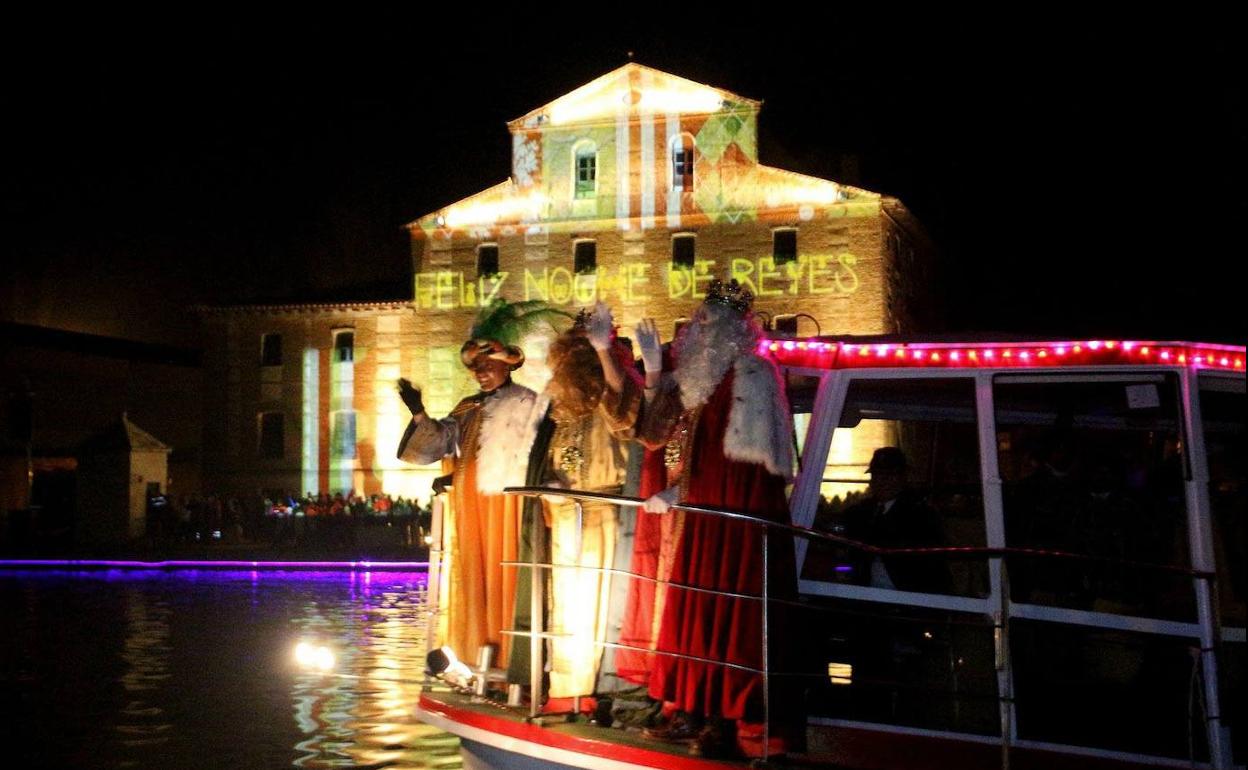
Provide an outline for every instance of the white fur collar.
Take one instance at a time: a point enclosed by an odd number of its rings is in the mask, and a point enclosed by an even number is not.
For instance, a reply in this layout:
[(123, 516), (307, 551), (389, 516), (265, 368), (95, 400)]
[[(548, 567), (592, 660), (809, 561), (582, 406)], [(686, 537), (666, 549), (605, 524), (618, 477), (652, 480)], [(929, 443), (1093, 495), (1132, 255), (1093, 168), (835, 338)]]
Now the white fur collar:
[(733, 402), (724, 439), (724, 450), (727, 457), (732, 460), (761, 464), (770, 472), (788, 480), (793, 477), (792, 417), (780, 374), (774, 363), (751, 352), (740, 356), (734, 363)]
[(502, 387), (497, 394), (486, 399), (479, 429), (476, 451), (476, 479), (478, 492), (485, 494), (499, 494), (506, 486), (521, 486), (525, 483), (530, 451), (538, 429), (549, 405), (548, 397), (539, 395), (527, 388), (513, 383)]

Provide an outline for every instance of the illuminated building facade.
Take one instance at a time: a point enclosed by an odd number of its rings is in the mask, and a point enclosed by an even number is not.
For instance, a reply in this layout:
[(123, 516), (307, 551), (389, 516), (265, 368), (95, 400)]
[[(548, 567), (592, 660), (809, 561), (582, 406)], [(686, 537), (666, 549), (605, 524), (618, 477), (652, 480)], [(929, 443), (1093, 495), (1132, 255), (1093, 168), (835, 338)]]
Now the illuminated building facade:
[[(479, 308), (494, 298), (543, 300), (571, 311), (600, 299), (612, 306), (624, 335), (642, 317), (654, 317), (668, 336), (695, 310), (712, 278), (732, 276), (757, 294), (756, 308), (780, 334), (865, 334), (924, 331), (933, 327), (931, 248), (922, 228), (898, 200), (872, 192), (758, 163), (758, 101), (631, 63), (511, 122), (512, 164), (508, 180), (410, 223), (414, 280), (412, 297), (394, 303), (235, 308), (208, 311), (209, 369), (222, 380), (208, 413), (224, 415), (205, 435), (206, 484), (252, 492), (261, 489), (378, 492), (425, 495), (436, 469), (408, 470), (392, 459), (405, 417), (392, 385), (402, 375), (423, 386), (431, 413), (446, 413), (472, 386), (458, 362), (458, 350)], [(538, 340), (519, 379), (541, 386), (545, 346)], [(861, 452), (846, 447), (842, 464), (859, 465)]]

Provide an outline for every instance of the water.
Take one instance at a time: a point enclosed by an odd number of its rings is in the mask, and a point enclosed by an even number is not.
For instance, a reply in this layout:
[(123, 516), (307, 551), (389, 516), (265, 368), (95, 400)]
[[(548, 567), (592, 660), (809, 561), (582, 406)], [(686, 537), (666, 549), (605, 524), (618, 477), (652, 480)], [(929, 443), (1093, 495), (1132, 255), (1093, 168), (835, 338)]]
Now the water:
[[(459, 768), (457, 740), (416, 721), (412, 716), (423, 668), (425, 573), (191, 571), (0, 572), (0, 697), (3, 764), (12, 767), (157, 768), (267, 768), (294, 767)], [(294, 664), (293, 647), (306, 638), (331, 648), (337, 659), (333, 674), (310, 673)]]

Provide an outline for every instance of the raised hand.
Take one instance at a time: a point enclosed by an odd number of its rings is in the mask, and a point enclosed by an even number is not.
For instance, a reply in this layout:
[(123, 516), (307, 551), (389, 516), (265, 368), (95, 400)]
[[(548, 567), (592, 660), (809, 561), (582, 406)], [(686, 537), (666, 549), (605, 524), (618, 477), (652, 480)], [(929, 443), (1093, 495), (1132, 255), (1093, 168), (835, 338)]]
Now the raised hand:
[(424, 412), (424, 408), (422, 398), (421, 391), (413, 386), (411, 382), (405, 378), (400, 378), (397, 382), (397, 390), (402, 400), (413, 416), (418, 416)]
[(635, 328), (635, 335), (646, 372), (662, 372), (662, 350), (657, 327), (652, 318), (643, 318)]
[(598, 301), (589, 319), (587, 331), (587, 337), (595, 350), (603, 350), (611, 347), (611, 335), (613, 324), (613, 317), (610, 309), (603, 301)]

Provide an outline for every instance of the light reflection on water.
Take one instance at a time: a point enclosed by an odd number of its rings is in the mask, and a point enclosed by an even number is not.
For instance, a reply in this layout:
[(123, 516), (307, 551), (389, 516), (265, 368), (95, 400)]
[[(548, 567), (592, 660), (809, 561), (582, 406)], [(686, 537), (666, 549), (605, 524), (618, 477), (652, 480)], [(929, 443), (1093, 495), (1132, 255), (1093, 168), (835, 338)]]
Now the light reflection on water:
[[(0, 612), (13, 631), (0, 636), (0, 700), (21, 706), (3, 725), (24, 766), (145, 767), (457, 768), (460, 764), (456, 740), (413, 719), (423, 667), (425, 575), (421, 573), (255, 572), (184, 571), (172, 572), (101, 572), (0, 572)], [(301, 671), (293, 664), (293, 646), (305, 638), (332, 648), (337, 664), (330, 674)]]

